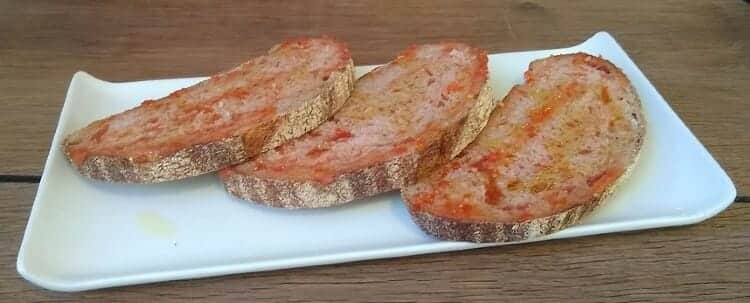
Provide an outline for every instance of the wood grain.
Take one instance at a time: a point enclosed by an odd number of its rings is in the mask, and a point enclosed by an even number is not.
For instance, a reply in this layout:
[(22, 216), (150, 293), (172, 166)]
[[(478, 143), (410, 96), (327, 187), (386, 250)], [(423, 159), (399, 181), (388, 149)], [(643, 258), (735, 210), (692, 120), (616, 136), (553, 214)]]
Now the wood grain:
[(260, 53), (284, 37), (329, 34), (349, 42), (356, 63), (372, 64), (386, 61), (408, 44), (448, 39), (459, 39), (487, 49), (492, 52), (561, 47), (578, 43), (597, 31), (607, 30), (616, 37), (679, 114), (725, 168), (736, 183), (740, 195), (750, 195), (750, 135), (750, 108), (747, 97), (750, 87), (750, 6), (741, 1), (587, 1), (564, 1), (288, 1), (226, 2), (182, 1), (178, 2), (142, 1), (87, 2), (81, 1), (6, 1), (0, 3), (0, 109), (3, 115), (0, 125), (0, 174), (40, 175), (70, 78), (76, 70), (85, 70), (103, 79), (117, 81), (193, 76), (214, 73)]
[(531, 302), (557, 302), (565, 298), (584, 301), (628, 302), (632, 301), (693, 302), (750, 301), (750, 255), (746, 254), (750, 246), (750, 203), (736, 203), (717, 217), (693, 226), (553, 241), (531, 244), (383, 260), (184, 281), (161, 283), (70, 294), (52, 292), (38, 288), (21, 279), (15, 271), (15, 259), (36, 187), (31, 184), (0, 184), (0, 247), (0, 300), (77, 302), (148, 301), (155, 297), (164, 302), (181, 302), (189, 298), (216, 302), (251, 301), (321, 301), (398, 302), (410, 301), (431, 302), (465, 301), (490, 302), (501, 300)]

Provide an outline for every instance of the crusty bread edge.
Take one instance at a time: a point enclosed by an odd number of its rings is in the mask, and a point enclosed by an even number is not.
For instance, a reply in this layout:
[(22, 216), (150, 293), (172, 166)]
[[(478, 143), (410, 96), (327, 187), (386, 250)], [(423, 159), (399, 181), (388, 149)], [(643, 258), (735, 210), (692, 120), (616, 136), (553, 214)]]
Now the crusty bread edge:
[(354, 65), (351, 58), (344, 67), (332, 73), (319, 93), (311, 100), (305, 102), (299, 107), (263, 125), (247, 130), (244, 134), (228, 137), (215, 141), (191, 146), (157, 160), (148, 162), (137, 162), (130, 158), (95, 155), (90, 156), (80, 165), (76, 165), (69, 159), (67, 138), (63, 144), (63, 149), (71, 164), (83, 175), (96, 180), (125, 183), (153, 183), (171, 181), (212, 172), (231, 165), (239, 163), (301, 135), (313, 129), (326, 120), (346, 102), (354, 86)]
[(479, 243), (500, 242), (514, 242), (527, 240), (550, 234), (577, 223), (585, 216), (604, 203), (611, 194), (629, 177), (641, 154), (646, 132), (647, 122), (644, 115), (642, 103), (637, 92), (625, 75), (618, 67), (604, 59), (606, 64), (619, 73), (619, 75), (628, 81), (628, 87), (635, 98), (629, 105), (636, 107), (634, 112), (639, 123), (635, 149), (635, 154), (631, 160), (630, 164), (619, 178), (603, 191), (601, 195), (591, 201), (577, 205), (564, 211), (545, 217), (537, 218), (522, 222), (508, 223), (486, 222), (471, 222), (437, 216), (427, 212), (414, 209), (402, 194), (402, 197), (413, 220), (423, 231), (439, 239), (457, 241), (466, 241)]
[(513, 223), (479, 222), (468, 222), (434, 215), (428, 212), (416, 210), (403, 197), (413, 221), (426, 233), (442, 240), (461, 241), (466, 241), (478, 243), (507, 242), (517, 242), (536, 238), (553, 233), (575, 224), (605, 202), (621, 183), (628, 178), (633, 166), (632, 164), (617, 180), (605, 190), (599, 198), (578, 205), (561, 212), (545, 217), (532, 219), (528, 221)]
[(222, 176), (225, 187), (230, 193), (239, 198), (268, 206), (293, 209), (298, 208), (318, 208), (338, 205), (377, 194), (397, 189), (414, 181), (417, 177), (428, 173), (438, 166), (445, 163), (458, 153), (478, 135), (485, 125), (496, 104), (491, 88), (486, 82), (477, 95), (475, 104), (460, 121), (440, 135), (439, 139), (419, 153), (411, 153), (376, 165), (338, 176), (332, 182), (322, 186), (314, 181), (299, 181), (259, 178), (251, 175), (233, 174)]

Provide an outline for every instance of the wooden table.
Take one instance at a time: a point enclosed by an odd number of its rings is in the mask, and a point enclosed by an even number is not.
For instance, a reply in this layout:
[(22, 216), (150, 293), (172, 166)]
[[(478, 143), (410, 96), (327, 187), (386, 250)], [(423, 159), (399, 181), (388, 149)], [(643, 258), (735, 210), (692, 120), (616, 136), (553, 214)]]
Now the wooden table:
[[(8, 1), (0, 3), (0, 224), (0, 301), (143, 301), (155, 297), (169, 302), (197, 298), (213, 301), (255, 300), (304, 301), (548, 301), (569, 300), (618, 302), (648, 300), (671, 301), (750, 301), (750, 202), (750, 120), (750, 4), (740, 1), (483, 1), (479, 2), (385, 1), (360, 2), (350, 1), (303, 2), (263, 1), (258, 3), (125, 1), (106, 3)], [(348, 42), (358, 64), (383, 63), (408, 44), (456, 38), (496, 52), (570, 46), (602, 29), (613, 34), (678, 113), (732, 177), (738, 191), (737, 203), (715, 218), (694, 226), (646, 231), (441, 254), (128, 287), (73, 294), (49, 292), (23, 281), (15, 271), (16, 254), (69, 81), (74, 71), (85, 70), (102, 79), (120, 81), (205, 75), (219, 71), (260, 53), (285, 36), (330, 34)]]

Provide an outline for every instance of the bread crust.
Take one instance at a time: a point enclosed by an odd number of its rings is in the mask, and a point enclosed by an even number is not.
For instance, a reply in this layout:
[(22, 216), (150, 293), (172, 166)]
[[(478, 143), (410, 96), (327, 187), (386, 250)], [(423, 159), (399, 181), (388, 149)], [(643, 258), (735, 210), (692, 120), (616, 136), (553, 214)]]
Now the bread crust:
[(235, 196), (269, 206), (287, 208), (317, 208), (334, 206), (400, 188), (414, 181), (420, 176), (427, 174), (439, 165), (443, 164), (457, 154), (476, 137), (484, 127), (490, 114), (496, 105), (496, 101), (489, 86), (485, 84), (480, 91), (475, 104), (468, 113), (466, 117), (442, 133), (436, 141), (421, 152), (410, 153), (373, 166), (338, 176), (331, 182), (325, 185), (312, 181), (301, 182), (288, 180), (266, 179), (249, 175), (233, 174), (222, 177), (226, 189)]
[[(231, 165), (239, 163), (312, 130), (338, 110), (348, 98), (354, 86), (353, 62), (350, 58), (346, 66), (332, 73), (329, 78), (316, 96), (299, 107), (241, 135), (237, 135), (206, 143), (193, 145), (156, 160), (144, 162), (136, 161), (132, 158), (92, 155), (79, 165), (69, 162), (83, 175), (93, 179), (111, 182), (130, 183), (155, 183), (180, 179), (212, 172)], [(72, 159), (68, 147), (69, 143), (67, 138), (63, 143), (63, 149), (68, 159)]]
[[(413, 221), (426, 233), (439, 239), (455, 241), (465, 241), (479, 243), (508, 242), (517, 242), (536, 238), (553, 233), (576, 224), (583, 218), (605, 202), (616, 189), (629, 175), (634, 165), (631, 165), (619, 179), (606, 189), (600, 197), (589, 202), (580, 204), (561, 212), (548, 216), (515, 223), (477, 222), (464, 221), (438, 216), (425, 211), (416, 210), (410, 203), (405, 203)], [(633, 163), (637, 162), (638, 155)]]

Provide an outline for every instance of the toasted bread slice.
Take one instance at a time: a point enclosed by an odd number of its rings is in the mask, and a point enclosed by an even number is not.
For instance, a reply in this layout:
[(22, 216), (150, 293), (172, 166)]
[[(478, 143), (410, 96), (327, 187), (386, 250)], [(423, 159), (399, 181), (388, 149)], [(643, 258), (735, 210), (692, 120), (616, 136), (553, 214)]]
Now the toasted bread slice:
[(329, 38), (305, 38), (287, 41), (272, 48), (267, 55), (257, 57), (233, 69), (189, 87), (181, 89), (159, 100), (147, 100), (137, 107), (95, 122), (69, 135), (64, 143), (64, 151), (71, 163), (82, 174), (91, 178), (107, 181), (134, 183), (149, 183), (173, 180), (212, 172), (227, 166), (239, 163), (301, 135), (322, 123), (344, 104), (353, 88), (353, 62), (345, 45)]
[(487, 84), (487, 57), (485, 51), (458, 43), (441, 43), (414, 46), (406, 50), (390, 63), (374, 70), (357, 81), (351, 98), (333, 118), (309, 133), (243, 164), (221, 171), (220, 175), (228, 191), (240, 198), (276, 207), (295, 208), (327, 207), (399, 188), (420, 174), (425, 173), (446, 162), (466, 146), (481, 130), (495, 104)]
[(645, 130), (645, 122), (638, 96), (626, 77), (618, 68), (606, 60), (581, 53), (551, 57), (532, 62), (526, 74), (526, 84), (513, 88), (491, 116), (487, 125), (474, 142), (452, 161), (416, 183), (403, 189), (402, 195), (414, 220), (424, 231), (441, 239), (480, 242), (500, 242), (525, 240), (553, 232), (575, 223), (599, 204), (622, 178), (635, 161), (640, 149)]

